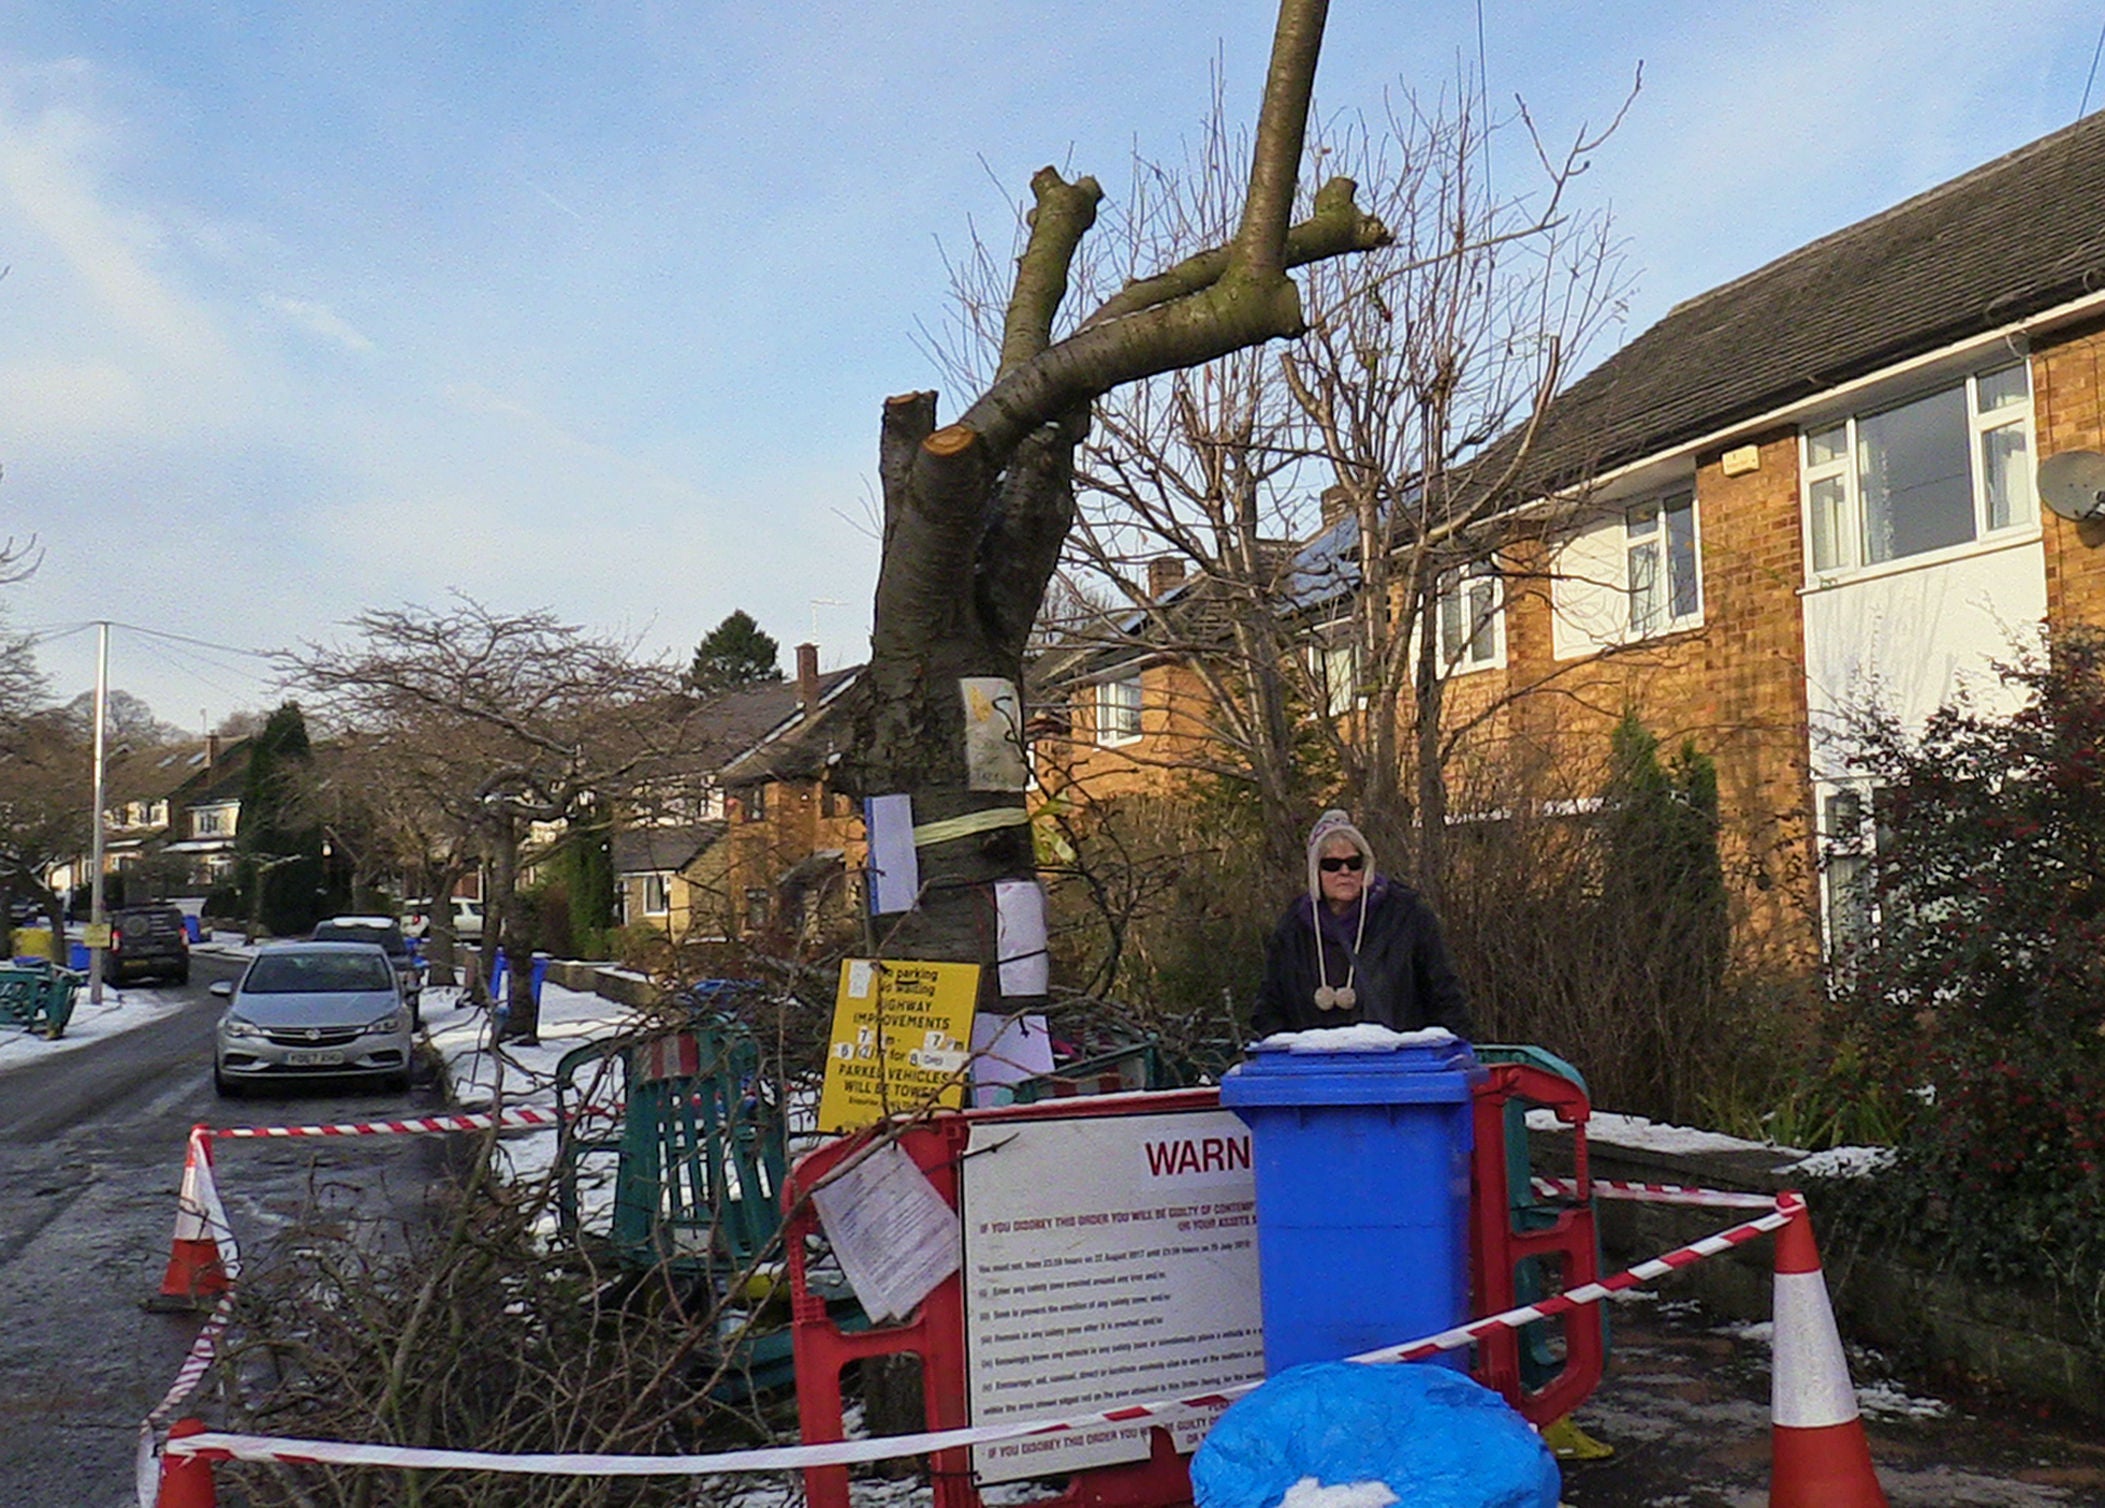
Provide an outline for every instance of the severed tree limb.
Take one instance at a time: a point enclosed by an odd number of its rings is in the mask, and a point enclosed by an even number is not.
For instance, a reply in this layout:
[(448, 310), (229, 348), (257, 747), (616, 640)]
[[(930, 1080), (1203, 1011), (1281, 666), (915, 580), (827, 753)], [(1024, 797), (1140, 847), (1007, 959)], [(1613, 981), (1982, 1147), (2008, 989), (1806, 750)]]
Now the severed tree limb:
[(880, 474), (883, 502), (883, 547), (889, 551), (905, 501), (914, 456), (920, 444), (935, 428), (937, 396), (932, 390), (895, 395), (885, 401), (880, 436)]
[(1030, 235), (1024, 252), (1019, 259), (1017, 277), (1007, 309), (997, 379), (1016, 370), (1048, 348), (1053, 320), (1068, 291), (1068, 271), (1083, 235), (1093, 226), (1103, 191), (1093, 177), (1084, 177), (1069, 185), (1052, 166), (1046, 166), (1031, 179), (1037, 207), (1029, 214)]
[[(1379, 218), (1362, 212), (1356, 204), (1357, 183), (1349, 177), (1333, 177), (1319, 188), (1311, 215), (1288, 230), (1284, 252), (1284, 267), (1291, 269), (1345, 254), (1379, 249), (1392, 243), (1392, 234)], [(1197, 254), (1154, 276), (1133, 281), (1082, 322), (1081, 330), (1107, 323), (1214, 285), (1228, 270), (1232, 248), (1222, 245)]]

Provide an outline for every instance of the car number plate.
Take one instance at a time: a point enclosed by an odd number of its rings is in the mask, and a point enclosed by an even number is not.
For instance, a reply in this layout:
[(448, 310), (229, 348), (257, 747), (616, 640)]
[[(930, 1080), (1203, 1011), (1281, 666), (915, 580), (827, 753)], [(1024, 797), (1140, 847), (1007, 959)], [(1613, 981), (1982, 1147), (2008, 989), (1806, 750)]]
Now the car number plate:
[(340, 1050), (300, 1050), (287, 1053), (287, 1062), (292, 1066), (324, 1066), (341, 1064), (344, 1060), (344, 1053)]

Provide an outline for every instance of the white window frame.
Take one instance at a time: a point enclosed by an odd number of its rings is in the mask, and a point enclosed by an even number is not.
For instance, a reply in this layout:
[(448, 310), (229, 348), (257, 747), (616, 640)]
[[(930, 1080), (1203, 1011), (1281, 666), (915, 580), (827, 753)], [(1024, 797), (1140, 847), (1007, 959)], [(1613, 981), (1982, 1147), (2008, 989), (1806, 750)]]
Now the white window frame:
[[(1487, 558), (1444, 572), (1435, 598), (1434, 613), (1442, 675), (1452, 676), (1505, 667), (1506, 643), (1503, 629), (1504, 601), (1503, 581), (1494, 560)], [(1465, 611), (1473, 621), (1466, 638), (1462, 638)]]
[(1136, 669), (1095, 683), (1095, 730), (1098, 744), (1105, 747), (1123, 746), (1139, 741), (1143, 734), (1144, 689), (1141, 670)]
[[(1978, 548), (1985, 543), (2037, 526), (2037, 504), (2031, 481), (2031, 459), (2036, 450), (2028, 357), (1968, 374), (1963, 379), (1918, 390), (1903, 398), (1835, 420), (1800, 426), (1799, 450), (1805, 571), (1808, 581), (1826, 582)], [(1973, 519), (1972, 537), (1958, 544), (1868, 561), (1867, 522), (1862, 494), (1860, 423), (1962, 387), (1964, 395)], [(2015, 485), (2006, 501), (2009, 517), (1998, 524), (1990, 516), (1989, 476), (1984, 455), (1992, 438), (2005, 439), (2015, 433), (2022, 444), (2010, 473)], [(1983, 383), (2016, 372), (2024, 378), (2023, 394), (1986, 411), (1981, 408)], [(1838, 435), (1841, 442), (1826, 459), (1815, 459), (1815, 441)]]
[(662, 872), (649, 872), (641, 875), (640, 896), (643, 915), (647, 917), (670, 915), (670, 891), (669, 876)]
[(1359, 644), (1351, 635), (1353, 624), (1342, 622), (1324, 630), (1308, 645), (1307, 658), (1318, 702), (1324, 715), (1331, 718), (1343, 716), (1366, 701), (1359, 677)]
[[(1641, 500), (1624, 511), (1623, 594), (1627, 639), (1633, 641), (1662, 636), (1700, 625), (1703, 615), (1701, 518), (1693, 490), (1684, 489)], [(1675, 518), (1685, 514), (1687, 535), (1686, 580), (1677, 575), (1677, 557), (1674, 548)], [(1651, 604), (1640, 606), (1640, 595), (1653, 597)]]

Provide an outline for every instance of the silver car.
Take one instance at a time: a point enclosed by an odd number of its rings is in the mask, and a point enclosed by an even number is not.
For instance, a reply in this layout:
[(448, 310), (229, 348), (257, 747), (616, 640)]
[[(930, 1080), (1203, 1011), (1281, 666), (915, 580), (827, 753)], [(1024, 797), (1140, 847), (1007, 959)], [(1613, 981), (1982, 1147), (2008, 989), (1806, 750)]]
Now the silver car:
[(210, 991), (229, 1000), (216, 1032), (214, 1082), (219, 1094), (232, 1096), (248, 1084), (316, 1077), (378, 1078), (386, 1088), (401, 1091), (409, 1088), (413, 1038), (410, 1012), (388, 955), (377, 943), (299, 942), (271, 946), (258, 953), (237, 983), (213, 983)]

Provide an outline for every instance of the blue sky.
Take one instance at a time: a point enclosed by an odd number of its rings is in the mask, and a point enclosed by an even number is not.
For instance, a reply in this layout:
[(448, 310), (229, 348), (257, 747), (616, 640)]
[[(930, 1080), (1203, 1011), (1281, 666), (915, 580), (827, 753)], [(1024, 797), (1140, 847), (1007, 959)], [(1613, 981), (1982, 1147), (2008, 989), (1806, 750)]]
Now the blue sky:
[[(944, 316), (945, 264), (979, 226), (1006, 244), (1011, 201), (1043, 162), (1096, 173), (1117, 196), (1132, 149), (1171, 158), (1204, 115), (1218, 58), (1232, 109), (1253, 114), (1273, 13), (1266, 0), (728, 5), (661, 0), (579, 5), (12, 3), (0, 15), (0, 537), (35, 533), (46, 553), (36, 577), (0, 596), (14, 623), (49, 629), (103, 617), (218, 644), (263, 649), (325, 636), (364, 604), (432, 603), (458, 588), (501, 610), (541, 607), (680, 655), (734, 607), (748, 610), (787, 647), (816, 633), (829, 666), (862, 658), (877, 560), (869, 520), (878, 407), (886, 394), (940, 383), (914, 332)], [(1611, 208), (1637, 278), (1626, 336), (1688, 297), (2075, 119), (2105, 12), (2075, 3), (1854, 0), (1736, 6), (1482, 0), (1482, 54), (1494, 103), (1520, 95), (1552, 138), (1612, 115), (1642, 62), (1645, 89), (1579, 188), (1583, 204)], [(1479, 55), (1475, 3), (1335, 0), (1318, 87), (1320, 109), (1379, 109), (1385, 89), (1436, 90)], [(256, 661), (118, 632), (111, 678), (187, 727), (273, 698)], [(41, 657), (61, 694), (92, 680), (91, 634), (48, 641)]]

